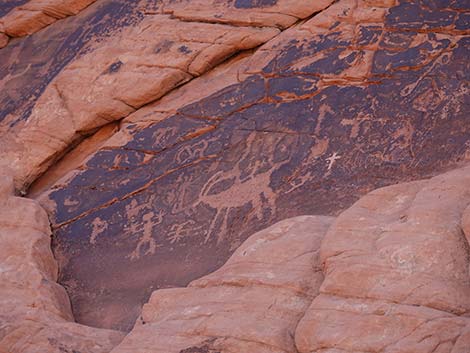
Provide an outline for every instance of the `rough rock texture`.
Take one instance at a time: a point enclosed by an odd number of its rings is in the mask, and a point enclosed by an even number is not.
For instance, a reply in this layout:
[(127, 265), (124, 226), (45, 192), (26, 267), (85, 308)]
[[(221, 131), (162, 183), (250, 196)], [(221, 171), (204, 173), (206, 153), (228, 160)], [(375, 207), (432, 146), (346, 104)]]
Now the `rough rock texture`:
[(207, 0), (180, 0), (178, 1), (166, 1), (162, 11), (182, 20), (189, 21), (196, 21), (220, 23), (226, 23), (239, 26), (262, 26), (277, 27), (283, 29), (293, 25), (297, 20), (306, 18), (313, 14), (322, 10), (334, 1), (328, 0), (307, 0), (303, 1), (291, 0), (241, 0), (229, 1)]
[[(48, 126), (61, 116), (81, 123), (71, 125), (70, 137), (85, 120), (89, 129), (131, 113), (121, 124), (121, 130), (84, 163), (38, 198), (50, 214), (55, 234), (54, 245), (62, 271), (60, 281), (69, 290), (76, 317), (80, 322), (106, 327), (129, 328), (153, 289), (173, 286), (181, 286), (218, 268), (249, 235), (282, 219), (305, 214), (335, 214), (351, 205), (358, 197), (375, 188), (432, 174), (444, 170), (469, 157), (468, 92), (468, 27), (465, 19), (469, 9), (464, 2), (425, 4), (421, 2), (367, 1), (339, 1), (310, 19), (285, 30), (253, 53), (248, 53), (168, 94), (162, 99), (130, 113), (146, 101), (147, 93), (157, 97), (163, 93), (153, 88), (147, 91), (144, 83), (124, 92), (112, 77), (128, 77), (125, 63), (121, 66), (114, 55), (109, 55), (109, 68), (119, 67), (115, 73), (85, 68), (111, 43), (124, 41), (125, 36), (153, 17), (155, 27), (162, 21), (194, 21), (178, 12), (178, 3), (165, 7), (163, 13), (173, 12), (182, 19), (170, 19), (164, 14), (152, 14), (137, 25), (106, 41), (72, 63), (58, 75), (33, 108), (31, 116), (21, 125), (19, 136), (48, 133), (56, 128), (42, 125), (67, 94), (55, 89), (65, 82), (75, 82), (73, 72), (82, 72), (94, 82), (73, 83), (71, 92), (86, 92), (65, 100), (78, 108), (89, 90), (105, 87), (103, 98), (95, 99), (81, 109), (63, 109), (49, 120)], [(5, 153), (5, 165), (14, 169), (19, 181), (29, 180), (46, 166), (45, 159), (67, 145), (63, 133), (48, 138), (50, 142), (25, 157), (23, 143)], [(236, 30), (260, 31), (260, 27), (244, 24)], [(168, 56), (186, 60), (184, 55), (174, 56), (171, 46)], [(129, 57), (131, 64), (146, 58)], [(213, 26), (233, 27), (217, 22)], [(95, 80), (97, 72), (105, 72)]]
[(318, 293), (318, 289), (323, 279), (319, 265), (319, 251), (320, 243), (333, 218), (318, 216), (303, 216), (280, 222), (250, 237), (233, 255), (224, 266), (215, 272), (191, 283), (188, 288), (181, 288), (158, 290), (153, 293), (148, 303), (144, 305), (141, 317), (132, 331), (112, 353), (149, 352), (173, 353), (184, 352), (247, 352), (268, 353), (295, 352), (294, 333), (298, 322), (312, 300)]
[(296, 331), (296, 341), (299, 352), (349, 352), (420, 353), (442, 352), (465, 353), (470, 352), (470, 248), (468, 240), (468, 208), (470, 204), (470, 167), (465, 167), (428, 180), (401, 184), (377, 190), (367, 195), (338, 217), (328, 232), (322, 244), (321, 255), (325, 278), (320, 290), (320, 294), (313, 302)]
[[(9, 152), (0, 158), (0, 167), (8, 170), (14, 177), (17, 187), (26, 186), (43, 172), (73, 143), (94, 129), (111, 121), (122, 119), (141, 106), (157, 99), (175, 87), (203, 73), (225, 59), (240, 51), (250, 49), (264, 43), (280, 32), (275, 25), (259, 27), (259, 22), (245, 26), (235, 23), (224, 24), (192, 21), (187, 19), (180, 20), (165, 14), (166, 1), (156, 4), (157, 10), (139, 12), (145, 17), (134, 21), (130, 26), (114, 36), (99, 42), (96, 46), (89, 44), (87, 52), (65, 67), (48, 86), (28, 113), (27, 121), (11, 130), (2, 143)], [(304, 5), (290, 5), (292, 11), (299, 7), (299, 16), (305, 17), (327, 6), (332, 0), (321, 2), (307, 10)], [(17, 111), (4, 119), (11, 124), (16, 124), (24, 118)], [(261, 6), (260, 13), (265, 13), (266, 18), (279, 16), (271, 10), (271, 6)], [(237, 7), (243, 6), (237, 1), (223, 6), (226, 11), (236, 11)], [(211, 7), (212, 14), (219, 17), (218, 8)], [(32, 148), (44, 140), (48, 142), (39, 148)], [(282, 1), (273, 8), (288, 6)], [(181, 6), (192, 2), (179, 1)], [(244, 7), (243, 13), (251, 10)]]
[[(21, 0), (19, 6), (15, 7), (5, 15), (0, 18), (0, 49), (8, 44), (8, 37), (20, 37), (32, 34), (58, 20), (68, 16), (75, 15), (96, 0), (32, 0), (23, 4)], [(8, 4), (4, 7), (8, 8)], [(4, 6), (2, 2), (2, 7)]]
[(0, 181), (0, 348), (0, 353), (73, 352), (108, 352), (121, 341), (124, 335), (120, 332), (101, 329), (96, 329), (74, 323), (70, 303), (64, 288), (57, 284), (58, 268), (50, 248), (50, 227), (46, 213), (35, 201), (13, 196), (13, 181), (8, 177), (1, 176)]
[[(470, 159), (469, 94), (469, 1), (454, 0), (442, 1), (345, 0), (335, 1), (248, 0), (207, 1), (191, 0), (100, 0), (32, 35), (12, 40), (0, 53), (0, 171), (12, 175), (18, 193), (25, 193), (32, 182), (30, 192), (48, 212), (54, 230), (53, 246), (60, 268), (59, 281), (68, 291), (76, 321), (94, 326), (129, 330), (154, 289), (194, 284), (191, 288), (157, 292), (145, 310), (151, 324), (139, 325), (119, 349), (138, 349), (133, 337), (146, 337), (151, 343), (153, 331), (169, 323), (156, 316), (161, 293), (177, 293), (193, 304), (191, 291), (217, 296), (219, 276), (207, 285), (192, 281), (219, 268), (250, 235), (282, 219), (308, 214), (338, 215), (371, 189), (440, 173)], [(466, 325), (466, 290), (463, 271), (452, 281), (454, 264), (437, 250), (424, 256), (425, 246), (416, 250), (420, 276), (399, 273), (387, 263), (379, 238), (372, 248), (366, 239), (360, 264), (325, 251), (326, 281), (296, 335), (300, 351), (353, 352), (406, 351), (434, 345), (435, 353), (463, 348), (469, 333), (455, 327)], [(224, 344), (209, 318), (206, 333), (200, 333), (197, 326), (187, 326), (199, 346), (188, 351), (215, 351)], [(356, 243), (335, 228), (324, 245), (338, 248)], [(363, 321), (350, 318), (360, 311), (386, 317), (385, 321)], [(287, 324), (273, 322), (271, 328), (292, 333), (298, 309)], [(427, 322), (438, 328), (414, 346), (415, 333), (428, 330)], [(86, 336), (109, 334), (66, 323), (72, 332), (87, 331)], [(10, 0), (0, 10), (0, 17), (26, 2)], [(51, 284), (63, 299), (43, 299), (52, 305), (68, 302), (62, 288)], [(454, 245), (442, 245), (462, 262), (466, 255)], [(311, 316), (334, 322), (317, 330)], [(252, 288), (230, 288), (230, 300)], [(62, 330), (38, 330), (44, 341)], [(358, 242), (375, 234), (353, 232)], [(274, 348), (296, 352), (288, 339), (289, 347), (274, 343)], [(384, 307), (398, 310), (391, 323)], [(423, 288), (405, 293), (409, 281)], [(468, 229), (468, 210), (463, 214), (462, 229)], [(255, 287), (262, 302), (268, 289)], [(368, 289), (365, 294), (355, 285), (354, 277)], [(365, 340), (353, 340), (363, 332), (372, 332)], [(17, 334), (28, 341), (30, 328)], [(204, 309), (221, 315), (205, 301)], [(70, 308), (64, 310), (66, 320), (71, 320)], [(451, 321), (434, 321), (441, 315)], [(446, 213), (442, 221), (454, 222)], [(374, 334), (382, 327), (392, 330)], [(237, 341), (250, 333), (240, 332)], [(200, 341), (205, 334), (213, 341)], [(393, 222), (393, 217), (375, 221)], [(35, 274), (34, 266), (24, 274)], [(442, 296), (432, 294), (438, 287)]]
[[(11, 152), (0, 159), (0, 165), (11, 170), (19, 186), (33, 180), (46, 169), (54, 158), (82, 135), (111, 121), (120, 119), (147, 103), (159, 98), (175, 87), (204, 72), (222, 60), (241, 50), (250, 49), (265, 42), (277, 34), (279, 30), (272, 28), (246, 28), (215, 24), (182, 22), (163, 15), (148, 16), (137, 26), (130, 28), (90, 53), (76, 60), (65, 68), (46, 89), (35, 105), (24, 127), (14, 135), (12, 140), (5, 140), (4, 144), (9, 146)], [(44, 140), (49, 142), (31, 152), (31, 145)]]
[(218, 271), (192, 282), (187, 288), (161, 289), (153, 293), (132, 330), (121, 343), (121, 333), (70, 323), (71, 313), (65, 291), (55, 283), (57, 268), (49, 247), (49, 227), (45, 213), (35, 201), (13, 196), (13, 181), (9, 178), (0, 178), (0, 236), (3, 247), (0, 256), (1, 279), (0, 294), (0, 352), (63, 352), (216, 353), (262, 352), (269, 353), (348, 353), (352, 352), (395, 353), (468, 353), (470, 345), (470, 243), (470, 165), (427, 180), (399, 184), (376, 190), (366, 195), (336, 218), (321, 216), (303, 216), (282, 221), (248, 238)]

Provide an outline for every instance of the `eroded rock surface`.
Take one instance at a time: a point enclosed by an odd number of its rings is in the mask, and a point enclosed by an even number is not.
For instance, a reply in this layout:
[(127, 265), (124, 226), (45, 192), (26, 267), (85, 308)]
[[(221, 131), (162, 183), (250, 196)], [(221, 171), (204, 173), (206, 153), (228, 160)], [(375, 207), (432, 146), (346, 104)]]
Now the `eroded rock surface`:
[[(68, 65), (48, 87), (35, 105), (24, 127), (15, 134), (14, 139), (3, 143), (18, 147), (2, 157), (3, 167), (11, 169), (18, 182), (22, 184), (34, 179), (47, 168), (56, 155), (63, 151), (82, 134), (115, 120), (123, 118), (144, 104), (157, 99), (175, 87), (204, 72), (222, 60), (241, 50), (250, 49), (267, 41), (278, 33), (278, 29), (268, 28), (235, 27), (213, 24), (181, 22), (162, 15), (147, 16), (137, 27), (132, 27), (117, 38), (109, 41), (98, 49)], [(31, 152), (30, 148), (31, 142), (45, 140), (49, 142)]]
[(468, 239), (468, 209), (470, 202), (470, 167), (466, 167), (423, 181), (401, 184), (377, 190), (367, 195), (338, 217), (328, 232), (322, 244), (321, 255), (325, 278), (319, 293), (296, 330), (296, 341), (299, 352), (348, 352), (423, 353), (440, 352), (465, 353), (470, 351), (470, 275), (469, 271), (470, 249)]
[(0, 176), (0, 183), (0, 353), (29, 353), (44, 352), (59, 353), (76, 351), (104, 353), (108, 352), (122, 340), (124, 334), (116, 331), (92, 328), (74, 323), (70, 303), (64, 288), (57, 284), (58, 268), (50, 247), (51, 233), (48, 219), (46, 213), (35, 201), (13, 196), (13, 182), (11, 178)]
[(470, 165), (429, 179), (390, 186), (369, 193), (337, 217), (303, 216), (282, 221), (248, 238), (218, 271), (192, 282), (187, 288), (160, 289), (153, 293), (132, 330), (120, 344), (123, 334), (110, 330), (96, 329), (69, 322), (71, 314), (65, 290), (56, 284), (57, 268), (49, 247), (50, 232), (46, 214), (35, 201), (13, 196), (13, 181), (9, 178), (0, 178), (0, 236), (3, 247), (0, 256), (1, 273), (0, 352), (88, 352), (195, 353), (224, 352), (306, 353), (371, 352), (398, 353), (467, 353), (470, 346), (470, 246), (468, 241), (470, 218)]
[[(16, 2), (19, 6), (13, 8), (5, 15), (0, 18), (0, 49), (8, 44), (8, 37), (22, 37), (36, 32), (60, 19), (70, 16), (75, 15), (96, 0), (31, 0), (27, 2), (24, 1)], [(4, 12), (11, 4), (6, 4)]]
[[(211, 23), (202, 19), (193, 21), (168, 15), (165, 1), (155, 3), (155, 11), (146, 10), (149, 6), (144, 0), (141, 5), (140, 18), (116, 35), (88, 47), (88, 51), (64, 68), (46, 88), (28, 114), (26, 122), (22, 121), (25, 117), (14, 112), (5, 118), (8, 123), (20, 125), (13, 128), (2, 142), (7, 153), (0, 157), (0, 166), (14, 176), (17, 187), (28, 185), (50, 166), (69, 146), (94, 129), (115, 120), (120, 120), (145, 104), (154, 101), (172, 89), (199, 75), (238, 52), (259, 46), (278, 34), (280, 30), (273, 24), (247, 23), (246, 27), (238, 23)], [(321, 2), (307, 10), (304, 5), (290, 6), (292, 11), (299, 7), (303, 9), (299, 15), (303, 18), (329, 5), (331, 0)], [(271, 6), (260, 6), (266, 19), (279, 15), (270, 11), (271, 7), (278, 8), (274, 2)], [(238, 2), (234, 3), (229, 2), (222, 7), (228, 12), (236, 10)], [(39, 145), (44, 140), (48, 141), (42, 147), (31, 150), (31, 145)], [(208, 11), (219, 17), (219, 6)], [(183, 1), (178, 4), (185, 6), (191, 1)], [(294, 22), (300, 19), (294, 16)], [(254, 4), (251, 8), (260, 7)], [(250, 10), (245, 8), (242, 13)]]
[[(70, 295), (75, 316), (80, 323), (129, 330), (154, 289), (184, 285), (220, 267), (249, 235), (282, 219), (307, 214), (338, 214), (367, 192), (378, 187), (438, 173), (470, 158), (468, 87), (469, 77), (469, 7), (466, 1), (293, 1), (289, 0), (177, 1), (74, 1), (83, 10), (70, 13), (59, 7), (69, 2), (37, 2), (9, 1), (0, 10), (3, 19), (23, 6), (37, 5), (39, 20), (10, 22), (30, 33), (54, 18), (76, 13), (29, 36), (12, 40), (0, 53), (0, 170), (13, 176), (16, 188), (22, 192), (45, 171), (45, 177), (37, 181), (31, 191), (48, 211), (54, 228), (54, 250), (61, 268), (59, 279)], [(54, 163), (79, 143), (60, 163)], [(0, 46), (9, 37), (0, 33)], [(448, 308), (432, 308), (439, 311), (456, 313)]]
[(318, 216), (303, 216), (280, 222), (250, 237), (232, 256), (222, 268), (207, 276), (192, 282), (187, 288), (166, 289), (155, 291), (149, 301), (144, 307), (140, 318), (133, 329), (121, 344), (112, 351), (113, 353), (136, 352), (160, 352), (164, 353), (195, 352), (247, 352), (268, 353), (295, 352), (294, 334), (297, 324), (311, 301), (318, 293), (318, 289), (323, 279), (319, 262), (319, 253), (320, 243), (333, 218)]
[[(469, 158), (468, 91), (468, 27), (465, 19), (469, 9), (461, 1), (438, 3), (379, 1), (339, 1), (307, 21), (287, 29), (250, 55), (235, 61), (233, 66), (195, 80), (161, 100), (139, 109), (124, 120), (120, 132), (76, 170), (39, 198), (51, 215), (55, 236), (55, 250), (62, 268), (60, 281), (69, 291), (77, 319), (81, 322), (108, 327), (129, 327), (152, 291), (158, 288), (181, 286), (218, 268), (249, 235), (282, 219), (305, 214), (335, 214), (348, 207), (360, 196), (378, 187), (437, 173)], [(90, 104), (85, 110), (100, 117), (98, 105)], [(85, 56), (69, 66), (79, 65), (93, 56)], [(166, 14), (151, 15), (167, 21)], [(27, 168), (17, 175), (32, 175)], [(177, 3), (172, 11), (179, 12)]]

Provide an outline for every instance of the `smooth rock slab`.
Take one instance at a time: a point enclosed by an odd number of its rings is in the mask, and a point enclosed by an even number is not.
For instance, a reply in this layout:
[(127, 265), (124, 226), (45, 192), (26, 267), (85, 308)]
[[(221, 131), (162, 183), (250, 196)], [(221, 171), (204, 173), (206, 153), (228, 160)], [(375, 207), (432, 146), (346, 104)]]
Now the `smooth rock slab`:
[(337, 218), (326, 235), (321, 248), (322, 267), (325, 279), (316, 298), (297, 328), (296, 335), (297, 349), (302, 353), (342, 350), (350, 352), (419, 353), (463, 353), (469, 351), (470, 299), (469, 244), (465, 236), (467, 217), (466, 211), (470, 203), (470, 167), (466, 166), (423, 181), (395, 185), (373, 191), (361, 199)]
[(36, 32), (60, 19), (70, 16), (75, 15), (95, 1), (96, 0), (31, 0), (26, 3), (14, 8), (4, 16), (0, 18), (0, 31), (11, 37), (22, 37)]

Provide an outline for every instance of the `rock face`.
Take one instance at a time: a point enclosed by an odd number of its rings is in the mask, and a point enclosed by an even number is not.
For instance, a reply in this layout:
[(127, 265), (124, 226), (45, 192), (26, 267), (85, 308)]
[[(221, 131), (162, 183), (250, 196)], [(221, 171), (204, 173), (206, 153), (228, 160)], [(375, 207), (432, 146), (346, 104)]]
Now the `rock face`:
[(164, 353), (193, 352), (251, 352), (268, 353), (295, 352), (294, 332), (298, 322), (314, 297), (318, 294), (318, 290), (323, 278), (319, 264), (319, 251), (320, 243), (333, 218), (329, 217), (303, 216), (280, 222), (250, 237), (232, 256), (224, 266), (212, 274), (192, 282), (187, 288), (166, 289), (155, 291), (143, 309), (141, 317), (134, 328), (121, 344), (112, 351), (113, 353), (136, 352), (160, 352)]
[(101, 329), (95, 329), (74, 323), (70, 303), (64, 288), (57, 284), (58, 268), (50, 247), (50, 228), (46, 213), (35, 201), (13, 196), (13, 181), (9, 178), (0, 176), (0, 240), (1, 244), (0, 257), (0, 353), (73, 352), (94, 352), (101, 353), (108, 352), (121, 341), (124, 335), (120, 332)]
[[(467, 239), (470, 201), (470, 166), (426, 180), (400, 184), (379, 189), (366, 195), (338, 217), (331, 226), (332, 218), (305, 216), (283, 221), (250, 237), (219, 270), (190, 284), (188, 288), (158, 290), (152, 294), (133, 330), (112, 352), (179, 352), (308, 352), (467, 353), (470, 349), (470, 294), (470, 245)], [(305, 304), (313, 297), (313, 302), (305, 312)]]
[[(463, 15), (466, 9), (463, 3), (435, 4), (433, 10), (418, 2), (366, 2), (340, 1), (306, 21), (283, 31), (252, 54), (248, 53), (148, 105), (132, 113), (138, 106), (164, 93), (145, 84), (122, 91), (119, 85), (132, 72), (147, 74), (148, 65), (132, 64), (147, 59), (98, 48), (69, 64), (36, 103), (29, 118), (9, 146), (19, 146), (5, 155), (5, 165), (13, 167), (20, 183), (37, 174), (53, 154), (67, 145), (62, 139), (66, 134), (30, 154), (24, 154), (23, 140), (45, 139), (58, 115), (73, 120), (68, 141), (75, 140), (76, 131), (90, 129), (111, 120), (130, 114), (121, 124), (121, 130), (83, 164), (38, 199), (50, 213), (55, 235), (54, 247), (62, 270), (60, 281), (69, 291), (76, 316), (80, 322), (104, 327), (129, 328), (153, 289), (183, 285), (218, 268), (249, 235), (282, 219), (305, 214), (335, 214), (351, 205), (359, 196), (377, 187), (426, 176), (446, 169), (468, 157), (469, 129), (468, 118), (468, 39)], [(162, 21), (193, 21), (174, 3), (100, 46), (107, 49), (110, 43), (127, 43), (123, 38), (150, 21), (154, 27)], [(161, 57), (193, 64), (179, 50), (181, 42), (162, 51), (160, 38), (157, 53), (150, 56), (156, 63)], [(260, 43), (275, 35), (272, 28), (262, 30), (243, 21), (235, 32), (262, 33)], [(102, 94), (82, 109), (77, 109), (88, 94), (97, 87)], [(214, 30), (235, 19), (236, 11), (212, 25)], [(53, 114), (64, 100), (77, 108)], [(158, 77), (163, 72), (182, 72), (180, 67), (152, 70)], [(170, 88), (188, 78), (170, 75)], [(207, 6), (194, 2), (202, 16), (207, 16)], [(84, 82), (73, 84), (76, 72), (83, 72)], [(173, 13), (181, 19), (167, 19), (168, 13)], [(223, 34), (222, 40), (240, 37)], [(270, 7), (255, 5), (261, 12)], [(70, 94), (61, 88), (70, 85)]]
[[(279, 32), (276, 28), (231, 27), (226, 25), (184, 22), (172, 19), (164, 15), (153, 15), (147, 17), (136, 26), (131, 27), (99, 48), (68, 65), (46, 89), (33, 108), (25, 127), (19, 128), (12, 141), (4, 141), (10, 146), (17, 146), (9, 155), (3, 156), (2, 160), (4, 168), (10, 168), (16, 177), (17, 183), (24, 184), (34, 179), (48, 167), (51, 161), (82, 135), (114, 120), (121, 119), (146, 103), (156, 100), (173, 88), (206, 71), (213, 65), (241, 50), (250, 49), (267, 41)], [(30, 151), (30, 142), (38, 142), (46, 139), (48, 143), (41, 148)]]
[[(225, 352), (305, 353), (309, 352), (468, 353), (470, 345), (469, 293), (470, 289), (470, 246), (469, 242), (470, 206), (470, 165), (430, 179), (391, 186), (370, 192), (337, 218), (321, 216), (303, 216), (283, 221), (253, 235), (238, 248), (225, 265), (213, 273), (193, 282), (186, 288), (162, 289), (153, 293), (132, 330), (120, 344), (123, 334), (71, 323), (70, 307), (64, 290), (55, 283), (57, 267), (50, 251), (47, 217), (35, 201), (12, 196), (13, 184), (11, 180), (1, 178), (0, 234), (3, 247), (0, 257), (2, 284), (0, 288), (1, 305), (0, 352), (139, 352), (192, 353)], [(26, 221), (24, 214), (31, 215)]]
[[(37, 1), (9, 0), (0, 6), (0, 57), (0, 174), (9, 176), (0, 185), (0, 352), (175, 352), (179, 353), (276, 352), (468, 353), (470, 344), (469, 307), (469, 263), (470, 211), (468, 167), (420, 181), (470, 162), (469, 91), (469, 1), (319, 0), (163, 0)], [(327, 232), (332, 216), (339, 216)], [(121, 331), (131, 331), (124, 341)], [(320, 259), (317, 255), (324, 232)]]
[(321, 257), (325, 278), (320, 291), (296, 330), (296, 341), (299, 352), (349, 352), (422, 353), (441, 352), (464, 353), (470, 351), (470, 277), (470, 248), (468, 240), (468, 209), (470, 202), (470, 166), (441, 175), (430, 180), (401, 184), (377, 190), (367, 195), (338, 217), (328, 232), (321, 247)]
[[(31, 0), (27, 2), (19, 1), (19, 6), (15, 7), (0, 19), (0, 48), (7, 46), (9, 37), (20, 37), (32, 34), (58, 20), (68, 16), (75, 15), (96, 0)], [(7, 4), (4, 12), (8, 9), (10, 4)]]

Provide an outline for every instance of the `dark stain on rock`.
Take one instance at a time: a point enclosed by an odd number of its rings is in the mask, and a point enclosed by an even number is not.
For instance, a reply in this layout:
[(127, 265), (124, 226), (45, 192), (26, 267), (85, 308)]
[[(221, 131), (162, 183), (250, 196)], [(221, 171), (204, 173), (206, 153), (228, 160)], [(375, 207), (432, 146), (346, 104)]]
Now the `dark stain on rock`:
[(235, 8), (257, 8), (268, 7), (273, 6), (277, 4), (277, 0), (235, 0)]
[(461, 13), (457, 19), (455, 23), (455, 29), (460, 30), (468, 30), (470, 27), (470, 13), (466, 12), (468, 13)]
[(223, 353), (218, 350), (213, 348), (212, 348), (215, 341), (215, 339), (211, 339), (207, 340), (201, 344), (200, 345), (191, 347), (182, 350), (181, 349), (179, 353)]
[(109, 66), (105, 72), (105, 74), (110, 74), (115, 73), (119, 71), (123, 64), (120, 60), (118, 60)]
[[(393, 27), (399, 29), (406, 29), (408, 28), (415, 29), (441, 28), (451, 26), (456, 16), (456, 12), (447, 9), (443, 9), (442, 6), (435, 6), (432, 10), (423, 3), (419, 1), (402, 1), (399, 5), (391, 9), (386, 19), (386, 25), (389, 27)], [(466, 6), (468, 8), (468, 2)]]
[(317, 91), (317, 87), (318, 79), (314, 77), (305, 76), (299, 75), (295, 75), (297, 76), (276, 77), (269, 79), (268, 84), (268, 96), (275, 100), (280, 101), (291, 99), (293, 100), (301, 98), (301, 97), (310, 95)]
[(264, 78), (259, 76), (251, 76), (240, 84), (232, 85), (223, 89), (219, 92), (209, 97), (203, 99), (198, 102), (188, 105), (178, 110), (182, 115), (186, 116), (202, 118), (223, 118), (239, 110), (256, 103), (264, 99), (266, 95)]
[(405, 49), (394, 48), (394, 50), (380, 50), (375, 54), (372, 73), (376, 74), (380, 74), (402, 69), (418, 68), (430, 62), (444, 50), (448, 48), (451, 42), (447, 39), (436, 40), (434, 34), (428, 34), (428, 40), (425, 42), (414, 47), (409, 47)]
[(163, 40), (162, 42), (158, 43), (154, 50), (156, 54), (162, 53), (163, 54), (168, 52), (171, 48), (174, 43), (173, 41), (169, 40)]
[(190, 54), (192, 52), (187, 46), (183, 45), (179, 47), (178, 50), (180, 52), (184, 54)]
[[(0, 50), (0, 77), (9, 77), (0, 91), (0, 122), (10, 115), (9, 124), (13, 126), (20, 121), (28, 118), (36, 101), (48, 85), (65, 66), (75, 58), (83, 53), (85, 45), (91, 40), (104, 37), (121, 28), (141, 20), (143, 16), (135, 9), (139, 2), (131, 2), (123, 0), (106, 0), (94, 3), (75, 16), (71, 16), (51, 25), (36, 33), (26, 37), (11, 40), (8, 46)], [(14, 60), (18, 56), (22, 57), (21, 61)]]
[(20, 6), (26, 3), (29, 0), (2, 0), (2, 3), (0, 7), (0, 17), (2, 17), (6, 15), (9, 12), (16, 7)]
[(383, 32), (382, 27), (378, 26), (370, 25), (372, 26), (360, 26), (359, 29), (359, 34), (357, 44), (362, 46), (371, 45), (375, 44), (379, 39)]

